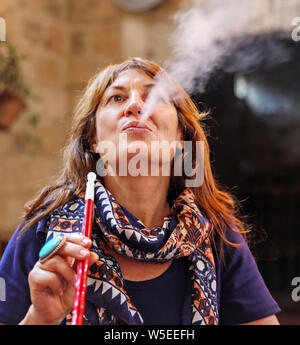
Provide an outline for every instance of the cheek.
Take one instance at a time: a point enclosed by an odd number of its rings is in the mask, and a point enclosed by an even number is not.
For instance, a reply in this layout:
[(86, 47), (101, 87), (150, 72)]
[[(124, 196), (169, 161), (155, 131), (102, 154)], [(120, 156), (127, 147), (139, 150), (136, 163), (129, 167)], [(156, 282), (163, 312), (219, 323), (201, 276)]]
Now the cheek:
[(170, 109), (166, 108), (161, 108), (160, 111), (155, 114), (155, 122), (156, 122), (160, 132), (162, 136), (166, 136), (168, 137), (164, 139), (175, 140), (176, 136), (178, 128), (178, 122), (177, 113), (173, 108), (170, 112)]
[(111, 136), (117, 129), (118, 121), (117, 122), (118, 116), (118, 112), (116, 111), (100, 111), (102, 112), (97, 112), (96, 117), (96, 127), (98, 140), (105, 140)]

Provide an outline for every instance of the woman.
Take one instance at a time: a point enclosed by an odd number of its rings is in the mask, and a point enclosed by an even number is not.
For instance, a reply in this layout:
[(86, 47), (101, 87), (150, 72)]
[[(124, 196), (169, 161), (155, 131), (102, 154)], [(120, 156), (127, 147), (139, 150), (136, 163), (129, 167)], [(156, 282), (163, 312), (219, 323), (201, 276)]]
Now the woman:
[[(205, 114), (200, 114), (188, 95), (163, 69), (151, 62), (137, 58), (107, 68), (92, 79), (77, 107), (69, 143), (65, 150), (65, 166), (57, 183), (48, 187), (26, 208), (25, 221), (17, 230), (10, 242), (1, 261), (0, 274), (7, 282), (6, 302), (0, 303), (0, 321), (5, 324), (69, 324), (73, 304), (76, 261), (90, 257), (90, 266), (86, 302), (85, 323), (97, 324), (279, 324), (275, 315), (280, 309), (267, 289), (244, 239), (247, 228), (236, 215), (236, 205), (231, 195), (221, 190), (212, 176), (209, 158), (209, 150), (202, 123)], [(83, 212), (86, 175), (91, 171), (99, 173), (95, 189), (95, 220), (93, 228), (92, 242), (80, 234)], [(174, 173), (175, 166), (183, 165), (185, 156), (190, 157), (195, 168), (199, 153), (195, 150), (197, 141), (204, 143), (202, 172), (204, 181), (199, 185), (186, 187), (187, 177), (185, 171), (180, 175)], [(38, 254), (45, 241), (64, 233), (66, 242), (50, 257), (40, 261)], [(154, 155), (150, 145), (155, 141), (177, 144), (167, 155)], [(139, 150), (139, 164), (145, 168), (141, 174), (132, 173), (134, 165), (129, 162), (136, 157), (135, 149), (139, 143), (148, 150)], [(150, 92), (155, 95), (152, 109), (148, 110), (150, 116), (141, 119)], [(151, 174), (146, 162), (158, 167), (159, 174)], [(103, 148), (108, 142), (117, 150), (103, 153)], [(184, 142), (192, 142), (191, 149), (183, 151)], [(162, 168), (169, 165), (171, 174), (162, 174)], [(120, 134), (126, 134), (126, 142), (120, 140)], [(104, 173), (105, 168), (111, 168), (109, 175)], [(114, 157), (116, 165), (112, 169)]]

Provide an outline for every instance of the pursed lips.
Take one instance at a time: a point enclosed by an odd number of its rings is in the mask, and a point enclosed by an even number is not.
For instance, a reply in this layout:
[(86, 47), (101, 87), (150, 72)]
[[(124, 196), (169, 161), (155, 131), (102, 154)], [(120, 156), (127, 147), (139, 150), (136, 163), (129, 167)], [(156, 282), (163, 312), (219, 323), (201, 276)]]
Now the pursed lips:
[(132, 121), (128, 123), (122, 128), (122, 131), (130, 131), (145, 132), (152, 131), (149, 127), (143, 124), (142, 126), (138, 121)]

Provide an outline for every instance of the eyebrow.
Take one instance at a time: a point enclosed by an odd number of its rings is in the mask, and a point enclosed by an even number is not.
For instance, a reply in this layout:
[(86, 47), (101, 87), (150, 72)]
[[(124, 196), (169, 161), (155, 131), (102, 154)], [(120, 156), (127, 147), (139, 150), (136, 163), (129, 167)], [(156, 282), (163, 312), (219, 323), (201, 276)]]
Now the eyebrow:
[[(117, 85), (109, 87), (108, 91), (109, 90), (116, 90), (125, 91), (127, 88), (121, 85)], [(150, 89), (154, 87), (155, 85), (155, 83), (150, 83), (152, 84), (147, 84), (142, 87), (145, 89)]]

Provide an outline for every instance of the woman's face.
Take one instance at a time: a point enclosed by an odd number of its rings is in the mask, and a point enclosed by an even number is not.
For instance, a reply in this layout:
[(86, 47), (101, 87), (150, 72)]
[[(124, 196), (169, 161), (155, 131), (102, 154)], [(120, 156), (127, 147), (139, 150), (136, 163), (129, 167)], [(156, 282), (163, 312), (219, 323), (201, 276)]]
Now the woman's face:
[[(142, 70), (130, 69), (119, 74), (117, 78), (105, 91), (96, 111), (96, 136), (93, 141), (93, 150), (103, 156), (100, 148), (107, 147), (105, 143), (109, 142), (116, 149), (117, 161), (126, 154), (127, 158), (133, 157), (139, 151), (140, 157), (154, 159), (151, 150), (151, 143), (164, 141), (169, 143), (174, 142), (179, 142), (181, 138), (181, 132), (178, 125), (177, 111), (172, 103), (169, 99), (168, 92), (162, 88), (158, 87), (153, 79)], [(139, 123), (142, 114), (145, 108), (145, 103), (151, 90), (155, 93), (154, 103), (145, 122)], [(143, 151), (139, 149), (141, 145), (149, 150)], [(173, 151), (171, 158), (175, 155)]]

